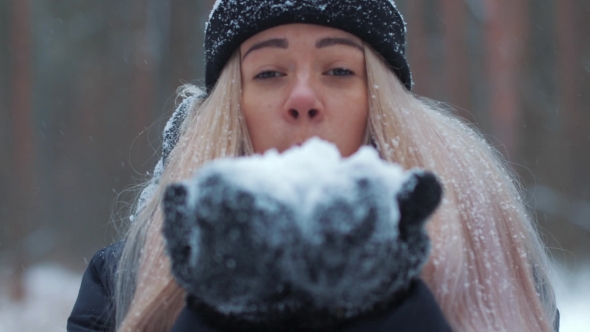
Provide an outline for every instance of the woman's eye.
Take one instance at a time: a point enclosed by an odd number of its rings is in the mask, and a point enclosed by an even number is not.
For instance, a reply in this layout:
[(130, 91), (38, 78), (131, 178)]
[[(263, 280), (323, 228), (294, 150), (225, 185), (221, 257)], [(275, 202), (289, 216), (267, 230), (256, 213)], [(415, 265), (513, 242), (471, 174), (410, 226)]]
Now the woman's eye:
[(254, 77), (256, 79), (267, 79), (279, 77), (284, 76), (282, 73), (274, 71), (265, 71), (259, 74)]
[(353, 74), (355, 73), (350, 70), (343, 68), (335, 68), (337, 69), (333, 69), (327, 72), (328, 75), (339, 76), (346, 76), (355, 75)]

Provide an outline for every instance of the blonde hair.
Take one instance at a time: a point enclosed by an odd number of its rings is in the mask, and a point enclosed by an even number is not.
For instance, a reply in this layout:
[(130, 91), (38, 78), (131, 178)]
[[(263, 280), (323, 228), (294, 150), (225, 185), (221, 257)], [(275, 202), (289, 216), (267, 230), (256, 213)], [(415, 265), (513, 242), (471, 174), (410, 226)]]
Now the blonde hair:
[(421, 275), (433, 292), (448, 321), (456, 331), (552, 331), (555, 309), (553, 291), (548, 281), (549, 263), (543, 246), (521, 200), (516, 182), (503, 164), (502, 157), (485, 142), (481, 135), (435, 103), (415, 96), (404, 89), (380, 57), (366, 47), (366, 58), (371, 110), (370, 123), (372, 135), (384, 159), (402, 164), (405, 168), (420, 167), (434, 171), (442, 180), (445, 190), (443, 202), (427, 227), (432, 241), (431, 256)]
[[(549, 264), (542, 244), (520, 198), (516, 184), (503, 164), (502, 159), (475, 131), (433, 102), (416, 97), (405, 89), (381, 57), (365, 44), (366, 68), (368, 76), (369, 108), (368, 136), (385, 160), (398, 163), (406, 168), (419, 167), (434, 171), (441, 179), (446, 189), (443, 203), (427, 227), (433, 245), (430, 258), (421, 275), (433, 292), (448, 321), (455, 331), (551, 331), (555, 312), (553, 291), (547, 280)], [(226, 66), (215, 88), (207, 99), (193, 104), (182, 126), (179, 142), (172, 152), (156, 192), (129, 228), (117, 273), (115, 297), (117, 331), (161, 331), (170, 329), (184, 304), (184, 293), (171, 276), (168, 258), (165, 254), (161, 232), (163, 217), (160, 206), (161, 193), (168, 184), (188, 177), (206, 162), (219, 157), (248, 155), (253, 153), (245, 122), (240, 112), (241, 84), (239, 52), (235, 53)], [(189, 86), (182, 89), (182, 94), (190, 94), (193, 88)]]

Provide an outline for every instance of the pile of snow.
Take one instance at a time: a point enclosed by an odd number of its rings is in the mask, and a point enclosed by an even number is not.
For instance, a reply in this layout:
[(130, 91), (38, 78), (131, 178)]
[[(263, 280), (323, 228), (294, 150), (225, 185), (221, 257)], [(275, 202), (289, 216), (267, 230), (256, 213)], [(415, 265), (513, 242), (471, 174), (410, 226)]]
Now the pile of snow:
[(7, 284), (0, 284), (0, 332), (49, 332), (66, 331), (66, 322), (76, 299), (79, 289), (82, 276), (67, 270), (55, 264), (40, 264), (27, 269), (25, 275), (25, 281), (26, 296), (21, 302), (15, 302), (8, 298)]
[[(343, 196), (354, 196), (357, 190), (353, 179), (383, 179), (381, 185), (387, 193), (387, 197), (395, 197), (412, 174), (403, 170), (401, 166), (383, 161), (374, 148), (365, 146), (349, 158), (343, 158), (335, 144), (313, 137), (301, 146), (295, 146), (282, 153), (273, 149), (269, 150), (262, 155), (255, 155), (245, 158), (232, 158), (220, 159), (204, 166), (192, 180), (188, 182), (188, 188), (197, 188), (200, 180), (210, 173), (223, 175), (227, 182), (251, 192), (263, 195), (267, 194), (303, 211), (303, 215), (310, 212), (304, 209), (315, 206), (319, 203), (328, 203)], [(392, 219), (396, 220), (400, 217), (396, 214)], [(192, 190), (189, 195), (197, 195)], [(193, 202), (193, 198), (188, 201)]]

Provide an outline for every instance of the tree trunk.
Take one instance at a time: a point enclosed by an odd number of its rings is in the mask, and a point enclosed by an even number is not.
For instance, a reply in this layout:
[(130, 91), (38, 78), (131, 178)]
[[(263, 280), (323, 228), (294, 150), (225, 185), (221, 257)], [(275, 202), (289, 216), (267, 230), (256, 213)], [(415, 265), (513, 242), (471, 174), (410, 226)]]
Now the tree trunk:
[(473, 121), (467, 110), (471, 110), (469, 82), (469, 61), (467, 44), (466, 25), (466, 6), (463, 1), (455, 0), (439, 0), (442, 13), (442, 21), (444, 40), (445, 73), (444, 78), (446, 85), (448, 99), (453, 106), (457, 107), (460, 115)]
[(432, 76), (431, 66), (427, 44), (428, 40), (425, 28), (425, 19), (424, 15), (426, 8), (423, 0), (412, 0), (407, 3), (408, 19), (408, 29), (407, 42), (409, 61), (415, 86), (414, 91), (415, 93), (426, 96), (431, 96), (430, 84), (427, 84)]
[(527, 4), (523, 1), (499, 0), (486, 0), (486, 8), (487, 20), (485, 29), (487, 64), (489, 85), (490, 111), (493, 135), (501, 141), (505, 148), (504, 152), (508, 158), (514, 156), (518, 147), (518, 126), (520, 115), (519, 82), (521, 65), (526, 48), (526, 40), (528, 36)]
[(13, 199), (11, 206), (12, 210), (9, 228), (9, 235), (15, 250), (13, 265), (13, 273), (10, 280), (10, 295), (13, 300), (22, 300), (25, 295), (23, 276), (27, 260), (26, 253), (22, 241), (28, 231), (28, 227), (31, 223), (31, 209), (34, 162), (34, 140), (32, 126), (31, 87), (32, 83), (31, 62), (31, 54), (30, 17), (29, 2), (25, 0), (13, 0), (11, 9), (10, 38), (10, 48), (12, 64), (11, 81), (11, 100), (10, 109), (12, 133), (12, 144), (11, 173), (13, 174), (11, 187), (14, 191), (12, 195)]
[[(562, 134), (567, 144), (568, 160), (564, 160), (565, 165), (565, 174), (568, 174), (567, 179), (567, 186), (572, 192), (576, 192), (577, 185), (574, 180), (577, 178), (576, 165), (577, 145), (586, 139), (584, 133), (587, 129), (583, 124), (579, 111), (578, 96), (580, 94), (578, 82), (579, 60), (576, 31), (576, 16), (574, 0), (562, 0), (555, 2), (557, 45), (557, 63), (556, 82), (559, 113), (563, 116)], [(586, 151), (581, 151), (580, 159)]]
[[(131, 115), (131, 120), (133, 133), (138, 135), (151, 124), (151, 116), (155, 99), (155, 81), (154, 72), (156, 69), (153, 54), (154, 45), (148, 30), (148, 0), (138, 0), (133, 8), (134, 25), (134, 57), (135, 63), (133, 81), (133, 86)], [(139, 146), (147, 146), (148, 141), (138, 140)]]

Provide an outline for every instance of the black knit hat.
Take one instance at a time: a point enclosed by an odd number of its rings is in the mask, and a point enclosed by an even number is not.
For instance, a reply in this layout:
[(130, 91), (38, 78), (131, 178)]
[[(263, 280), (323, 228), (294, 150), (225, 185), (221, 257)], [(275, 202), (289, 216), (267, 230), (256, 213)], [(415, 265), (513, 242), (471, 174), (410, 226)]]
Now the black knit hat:
[(235, 51), (243, 42), (260, 32), (281, 25), (295, 23), (308, 23), (336, 28), (355, 35), (373, 47), (389, 64), (391, 68), (409, 91), (412, 87), (411, 72), (405, 57), (405, 40), (406, 28), (403, 18), (392, 0), (217, 0), (207, 24), (205, 44), (206, 58), (206, 90), (209, 94), (218, 79), (224, 66)]

